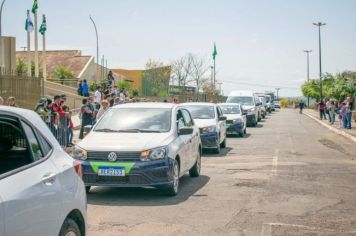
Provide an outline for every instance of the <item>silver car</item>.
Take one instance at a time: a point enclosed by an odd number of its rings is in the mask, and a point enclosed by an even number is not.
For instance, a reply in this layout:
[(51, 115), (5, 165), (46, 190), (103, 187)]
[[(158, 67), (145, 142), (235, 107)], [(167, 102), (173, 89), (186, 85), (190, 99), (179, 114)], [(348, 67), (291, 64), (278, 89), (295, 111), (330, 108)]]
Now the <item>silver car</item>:
[(83, 177), (88, 193), (92, 186), (129, 187), (154, 187), (166, 190), (169, 195), (177, 195), (179, 187), (179, 178), (189, 172), (191, 177), (199, 177), (201, 167), (201, 142), (199, 136), (199, 130), (195, 124), (188, 110), (179, 105), (164, 103), (131, 103), (118, 105), (107, 111), (92, 129), (90, 133), (75, 147), (72, 156), (82, 162), (83, 172)]
[(24, 236), (45, 235), (62, 236), (66, 235), (77, 236), (84, 236), (86, 232), (86, 195), (84, 186), (81, 176), (81, 166), (66, 153), (62, 149), (46, 125), (37, 114), (29, 110), (0, 106), (0, 235), (5, 236), (19, 235)]

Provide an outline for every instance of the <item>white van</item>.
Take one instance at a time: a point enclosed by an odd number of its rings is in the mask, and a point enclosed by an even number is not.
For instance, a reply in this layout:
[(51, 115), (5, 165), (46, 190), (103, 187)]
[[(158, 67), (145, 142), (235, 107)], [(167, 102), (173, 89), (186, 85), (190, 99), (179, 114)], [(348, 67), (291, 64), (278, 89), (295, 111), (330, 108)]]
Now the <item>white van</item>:
[(258, 99), (257, 99), (252, 91), (232, 91), (229, 95), (226, 102), (229, 103), (237, 103), (241, 104), (243, 109), (247, 114), (247, 124), (253, 126), (257, 126), (257, 125), (259, 118), (259, 108)]

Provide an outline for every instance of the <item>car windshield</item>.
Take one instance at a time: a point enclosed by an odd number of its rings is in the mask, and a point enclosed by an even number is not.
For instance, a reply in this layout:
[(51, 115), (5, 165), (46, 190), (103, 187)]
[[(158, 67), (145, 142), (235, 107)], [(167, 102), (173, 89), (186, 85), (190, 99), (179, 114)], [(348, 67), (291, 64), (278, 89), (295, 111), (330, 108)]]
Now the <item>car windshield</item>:
[(154, 132), (168, 132), (171, 128), (171, 109), (163, 108), (118, 108), (116, 109), (112, 109), (105, 113), (103, 117), (95, 127), (94, 131), (99, 132), (126, 132), (130, 133), (135, 132), (139, 133), (141, 132), (145, 132), (149, 133)]
[(221, 107), (223, 114), (240, 114), (240, 107), (237, 105), (222, 105)]
[(227, 103), (238, 103), (242, 105), (244, 105), (253, 106), (254, 104), (253, 100), (255, 99), (252, 97), (242, 97), (238, 96), (240, 97), (230, 97), (227, 99)]
[(187, 108), (190, 112), (193, 118), (196, 119), (215, 119), (215, 117), (214, 106), (208, 106), (194, 105), (190, 105), (192, 106), (187, 106)]

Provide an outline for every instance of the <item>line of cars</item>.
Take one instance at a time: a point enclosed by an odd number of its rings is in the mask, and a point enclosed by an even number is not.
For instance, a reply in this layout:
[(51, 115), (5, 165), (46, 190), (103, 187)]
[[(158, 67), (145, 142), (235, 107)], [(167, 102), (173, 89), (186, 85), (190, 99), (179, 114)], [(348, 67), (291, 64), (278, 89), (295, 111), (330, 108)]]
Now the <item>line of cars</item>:
[[(81, 236), (86, 234), (86, 195), (93, 186), (134, 187), (153, 187), (165, 190), (170, 195), (177, 195), (179, 191), (179, 178), (188, 173), (192, 177), (199, 177), (201, 170), (201, 157), (203, 149), (212, 149), (217, 153), (227, 145), (227, 134), (245, 135), (247, 123), (254, 125), (269, 111), (268, 102), (262, 102), (254, 94), (240, 93), (234, 92), (228, 99), (228, 103), (215, 104), (211, 103), (191, 103), (179, 104), (157, 103), (137, 103), (118, 105), (107, 111), (93, 127), (88, 135), (73, 148), (72, 157), (64, 152), (48, 128), (37, 114), (31, 111), (12, 107), (1, 107), (0, 114), (0, 235), (61, 235)], [(265, 110), (259, 108), (265, 104)]]

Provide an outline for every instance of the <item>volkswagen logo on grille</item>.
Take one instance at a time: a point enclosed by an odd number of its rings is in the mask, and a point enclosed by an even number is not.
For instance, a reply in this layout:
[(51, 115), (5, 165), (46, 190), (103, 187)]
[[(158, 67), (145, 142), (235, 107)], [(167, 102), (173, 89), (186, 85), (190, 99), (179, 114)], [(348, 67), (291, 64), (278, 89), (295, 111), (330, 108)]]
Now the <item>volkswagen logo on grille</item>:
[(114, 152), (112, 152), (108, 154), (108, 160), (112, 162), (115, 162), (117, 159), (117, 154)]

